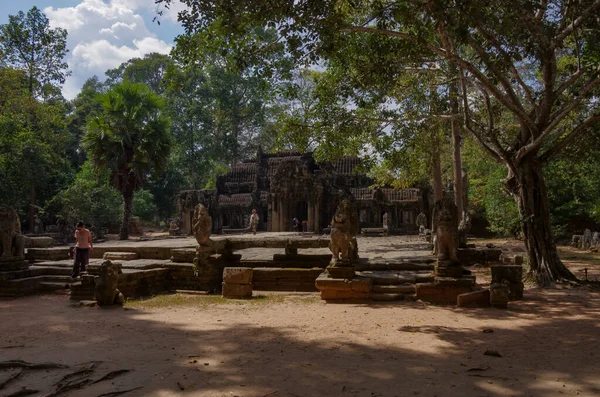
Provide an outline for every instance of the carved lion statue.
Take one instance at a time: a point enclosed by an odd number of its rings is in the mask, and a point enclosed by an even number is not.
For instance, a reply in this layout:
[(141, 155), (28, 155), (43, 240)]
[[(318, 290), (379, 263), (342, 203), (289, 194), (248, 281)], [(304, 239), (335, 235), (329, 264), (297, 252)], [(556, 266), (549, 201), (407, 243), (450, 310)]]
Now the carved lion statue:
[(197, 241), (200, 246), (209, 246), (211, 241), (210, 238), (212, 227), (212, 218), (208, 215), (208, 211), (204, 205), (198, 204), (195, 208), (193, 217), (192, 222), (192, 227), (194, 235)]
[(331, 234), (330, 249), (333, 255), (333, 260), (349, 261), (357, 257), (356, 239), (354, 238), (358, 231), (358, 216), (352, 204), (349, 200), (343, 200), (337, 209), (331, 222)]
[(23, 258), (26, 239), (26, 237), (21, 235), (21, 230), (19, 218), (15, 210), (7, 207), (0, 207), (0, 258), (5, 259)]
[(457, 257), (458, 239), (458, 210), (451, 197), (446, 197), (435, 202), (433, 213), (433, 224), (436, 237), (435, 247), (438, 259), (443, 261), (448, 260), (454, 262), (459, 262)]
[(120, 264), (111, 262), (110, 260), (106, 260), (101, 264), (99, 274), (95, 279), (95, 298), (99, 305), (103, 305), (122, 304), (124, 301), (124, 296), (117, 288), (119, 274), (122, 273)]

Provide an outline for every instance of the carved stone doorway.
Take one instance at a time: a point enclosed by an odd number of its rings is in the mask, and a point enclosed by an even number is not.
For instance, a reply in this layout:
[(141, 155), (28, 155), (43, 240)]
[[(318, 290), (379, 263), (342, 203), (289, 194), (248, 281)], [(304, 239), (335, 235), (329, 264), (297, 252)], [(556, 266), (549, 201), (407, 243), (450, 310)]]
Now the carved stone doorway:
[(292, 214), (292, 218), (295, 217), (301, 222), (305, 220), (308, 220), (308, 203), (305, 201), (300, 201), (296, 203), (296, 210), (294, 214)]

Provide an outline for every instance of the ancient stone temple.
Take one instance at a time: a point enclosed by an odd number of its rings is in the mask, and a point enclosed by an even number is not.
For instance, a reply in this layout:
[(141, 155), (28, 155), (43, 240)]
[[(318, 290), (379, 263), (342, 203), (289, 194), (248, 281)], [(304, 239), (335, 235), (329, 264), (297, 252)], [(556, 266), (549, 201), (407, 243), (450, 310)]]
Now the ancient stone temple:
[(191, 234), (194, 208), (198, 204), (203, 204), (212, 218), (214, 234), (248, 228), (251, 211), (256, 208), (259, 216), (258, 231), (292, 231), (294, 217), (300, 222), (307, 221), (307, 231), (319, 233), (328, 227), (337, 207), (343, 199), (350, 199), (357, 209), (361, 228), (382, 228), (385, 214), (390, 233), (416, 233), (415, 219), (420, 212), (428, 212), (426, 196), (422, 190), (414, 188), (400, 190), (387, 187), (372, 189), (373, 180), (364, 174), (355, 171), (361, 160), (355, 157), (345, 157), (333, 163), (318, 163), (311, 153), (303, 154), (291, 152), (268, 154), (259, 151), (256, 158), (234, 165), (228, 173), (217, 178), (216, 190), (182, 191), (178, 198), (178, 208), (182, 221), (182, 233)]

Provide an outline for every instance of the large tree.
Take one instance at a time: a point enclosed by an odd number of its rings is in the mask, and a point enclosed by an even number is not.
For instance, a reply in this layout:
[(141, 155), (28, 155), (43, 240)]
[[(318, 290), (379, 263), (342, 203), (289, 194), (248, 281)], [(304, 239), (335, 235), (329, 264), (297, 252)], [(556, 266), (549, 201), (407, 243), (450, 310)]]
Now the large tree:
[(403, 1), (353, 2), (345, 1), (297, 2), (256, 0), (252, 1), (221, 1), (183, 0), (189, 8), (179, 15), (189, 35), (218, 34), (235, 43), (229, 48), (244, 49), (246, 40), (235, 40), (258, 27), (268, 25), (277, 28), (291, 55), (311, 61), (335, 60), (348, 41), (362, 39), (366, 47), (354, 57), (370, 64), (383, 63), (386, 67), (362, 77), (365, 85), (381, 79), (389, 79), (394, 69), (418, 58), (420, 65), (438, 65), (441, 59), (455, 66), (461, 84), (462, 112), (465, 127), (493, 159), (505, 165), (508, 170), (507, 186), (515, 197), (519, 207), (531, 274), (540, 285), (574, 277), (559, 259), (550, 226), (547, 190), (542, 173), (542, 165), (600, 121), (598, 94), (599, 77), (597, 65), (600, 58), (600, 30), (597, 20), (600, 0), (566, 1), (527, 0)]
[(114, 86), (106, 93), (100, 96), (103, 111), (101, 115), (91, 120), (83, 142), (94, 165), (99, 169), (108, 169), (110, 173), (110, 182), (123, 196), (124, 204), (123, 219), (119, 237), (123, 240), (128, 239), (133, 196), (136, 191), (140, 190), (152, 170), (160, 170), (164, 168), (171, 148), (171, 138), (169, 134), (169, 120), (162, 114), (163, 100), (146, 85), (125, 81)]
[(67, 30), (60, 28), (50, 28), (49, 19), (35, 6), (25, 14), (21, 11), (16, 15), (9, 15), (9, 23), (0, 26), (0, 62), (5, 66), (24, 71), (27, 76), (29, 93), (33, 96), (39, 96), (46, 85), (62, 84), (69, 75), (68, 66), (64, 59), (68, 51), (66, 47)]
[(24, 72), (6, 68), (0, 68), (0, 178), (2, 185), (0, 192), (0, 203), (16, 208), (20, 212), (30, 212), (30, 230), (33, 231), (33, 221), (36, 210), (42, 207), (44, 203), (65, 186), (71, 175), (65, 156), (64, 150), (67, 140), (67, 135), (64, 121), (66, 110), (62, 102), (41, 102), (27, 92), (27, 79)]

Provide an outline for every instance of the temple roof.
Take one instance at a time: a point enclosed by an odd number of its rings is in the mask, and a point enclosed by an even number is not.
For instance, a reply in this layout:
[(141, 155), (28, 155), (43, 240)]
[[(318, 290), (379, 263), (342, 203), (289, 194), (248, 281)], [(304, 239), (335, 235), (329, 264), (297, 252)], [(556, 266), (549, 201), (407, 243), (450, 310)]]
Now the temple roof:
[(353, 157), (347, 156), (349, 157), (344, 157), (339, 159), (332, 164), (336, 172), (340, 174), (351, 174), (354, 172), (354, 168), (359, 165), (361, 160), (357, 157)]
[(253, 202), (253, 198), (251, 193), (238, 193), (240, 194), (224, 195), (219, 195), (218, 203), (220, 207), (241, 207), (246, 208), (251, 207)]
[(385, 196), (387, 201), (393, 202), (414, 201), (420, 201), (419, 193), (420, 195), (420, 189), (416, 188), (401, 189), (383, 188), (381, 190)]
[(375, 197), (375, 191), (371, 189), (367, 188), (351, 188), (350, 191), (355, 200), (360, 201), (370, 201), (374, 199)]
[(255, 162), (249, 163), (241, 163), (234, 165), (230, 171), (225, 175), (223, 177), (225, 183), (250, 183), (256, 181), (257, 171), (257, 165)]

